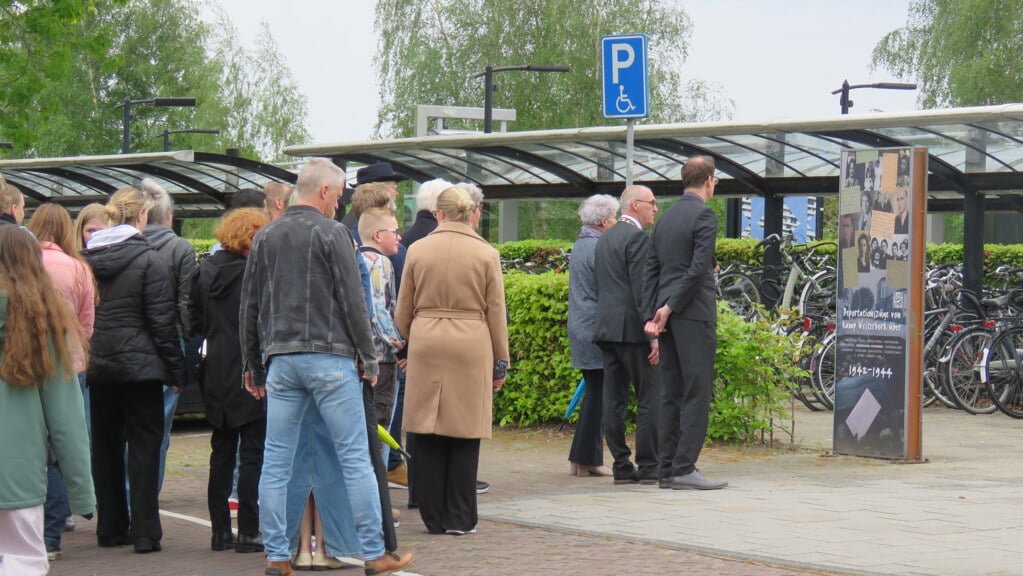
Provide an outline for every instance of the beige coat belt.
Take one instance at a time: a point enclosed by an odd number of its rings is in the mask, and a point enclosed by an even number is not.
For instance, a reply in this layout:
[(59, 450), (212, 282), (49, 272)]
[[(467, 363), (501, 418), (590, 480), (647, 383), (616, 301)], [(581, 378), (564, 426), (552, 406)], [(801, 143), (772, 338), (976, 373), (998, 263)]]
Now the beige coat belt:
[(479, 320), (485, 320), (485, 315), (479, 311), (447, 309), (420, 309), (415, 312), (416, 318), (433, 318), (456, 319)]

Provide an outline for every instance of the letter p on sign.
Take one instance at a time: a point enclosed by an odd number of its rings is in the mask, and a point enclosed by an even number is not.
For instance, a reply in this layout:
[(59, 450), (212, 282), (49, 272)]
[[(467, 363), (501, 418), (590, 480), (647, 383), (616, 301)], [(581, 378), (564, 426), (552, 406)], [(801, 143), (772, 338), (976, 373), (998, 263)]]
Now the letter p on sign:
[(631, 45), (615, 43), (610, 46), (612, 46), (612, 83), (616, 84), (620, 84), (619, 77), (619, 70), (631, 67), (635, 60), (635, 52)]

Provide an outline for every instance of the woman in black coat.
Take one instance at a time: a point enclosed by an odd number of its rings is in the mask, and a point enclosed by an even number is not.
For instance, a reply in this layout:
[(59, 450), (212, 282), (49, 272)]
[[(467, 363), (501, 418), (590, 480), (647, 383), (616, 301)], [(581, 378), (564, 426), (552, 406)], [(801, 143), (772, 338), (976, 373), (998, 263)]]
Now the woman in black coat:
[[(111, 227), (95, 232), (82, 254), (94, 270), (100, 299), (96, 314), (87, 375), (92, 425), (93, 473), (98, 508), (97, 543), (104, 547), (133, 544), (138, 553), (160, 551), (162, 532), (159, 516), (158, 492), (160, 449), (163, 431), (163, 382), (180, 390), (186, 385), (184, 357), (180, 346), (173, 286), (166, 263), (141, 234), (148, 220), (140, 191), (129, 188), (116, 191), (103, 211)], [(128, 477), (131, 487), (130, 519), (126, 494), (124, 446), (128, 442)]]
[[(204, 261), (193, 278), (190, 316), (192, 333), (206, 339), (206, 356), (200, 371), (206, 416), (212, 427), (210, 466), (208, 486), (208, 505), (212, 526), (211, 550), (218, 551), (233, 547), (239, 552), (256, 552), (264, 550), (259, 533), (258, 488), (262, 464), (266, 424), (265, 402), (252, 397), (243, 387), (241, 346), (239, 339), (239, 313), (242, 284), (246, 261), (254, 234), (270, 221), (268, 214), (259, 208), (241, 208), (226, 214), (215, 232), (223, 248)], [(238, 539), (233, 538), (228, 499), (231, 493), (234, 466), (240, 452), (238, 488)]]

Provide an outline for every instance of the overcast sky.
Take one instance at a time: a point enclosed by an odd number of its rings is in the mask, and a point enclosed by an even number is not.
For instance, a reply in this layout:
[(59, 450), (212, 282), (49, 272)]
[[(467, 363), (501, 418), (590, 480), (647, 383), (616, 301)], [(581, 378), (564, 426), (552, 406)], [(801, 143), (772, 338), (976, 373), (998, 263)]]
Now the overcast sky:
[[(695, 24), (689, 57), (682, 70), (685, 77), (715, 82), (735, 103), (735, 121), (839, 115), (838, 97), (829, 94), (847, 79), (852, 84), (899, 80), (883, 71), (870, 71), (871, 50), (884, 34), (906, 23), (908, 0), (687, 0), (681, 2)], [(251, 44), (260, 21), (267, 21), (302, 93), (308, 98), (312, 142), (350, 142), (368, 139), (374, 125), (379, 98), (372, 58), (377, 46), (373, 28), (374, 1), (360, 0), (341, 2), (328, 0), (220, 0), (239, 30), (243, 42)], [(916, 92), (865, 89), (852, 92), (855, 105), (850, 114), (861, 114), (876, 110), (891, 112), (913, 110), (916, 106)]]

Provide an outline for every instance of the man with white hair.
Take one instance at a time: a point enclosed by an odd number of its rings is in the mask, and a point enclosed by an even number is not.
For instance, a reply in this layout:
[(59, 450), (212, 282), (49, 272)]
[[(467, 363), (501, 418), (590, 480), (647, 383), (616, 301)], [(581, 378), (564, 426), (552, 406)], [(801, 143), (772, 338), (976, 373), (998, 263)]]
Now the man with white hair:
[(401, 243), (407, 247), (431, 232), (437, 227), (438, 223), (434, 213), (436, 209), (437, 198), (443, 190), (454, 185), (444, 179), (433, 179), (421, 184), (415, 196), (417, 212), (414, 223), (402, 235)]
[(282, 216), (256, 233), (246, 266), (241, 305), (241, 329), (245, 386), (257, 398), (267, 397), (266, 445), (260, 487), (260, 520), (267, 560), (266, 576), (293, 576), (287, 521), (287, 489), (303, 420), (315, 409), (323, 418), (342, 469), (367, 575), (388, 574), (410, 565), (413, 555), (385, 551), (376, 478), (370, 460), (359, 367), (365, 380), (374, 383), (379, 371), (351, 233), (333, 218), (345, 181), (345, 173), (327, 159), (312, 159), (301, 169), (295, 188), (295, 201)]
[[(149, 178), (144, 178), (141, 182), (141, 190), (145, 199), (145, 206), (148, 216), (148, 223), (143, 234), (170, 267), (172, 284), (175, 288), (175, 300), (177, 308), (177, 320), (179, 336), (183, 347), (189, 336), (190, 327), (189, 306), (192, 277), (196, 267), (196, 256), (194, 248), (188, 241), (178, 236), (172, 229), (174, 204), (169, 194), (160, 184)], [(171, 429), (179, 395), (177, 391), (169, 385), (164, 385), (164, 432), (161, 446), (158, 490), (162, 488)]]

